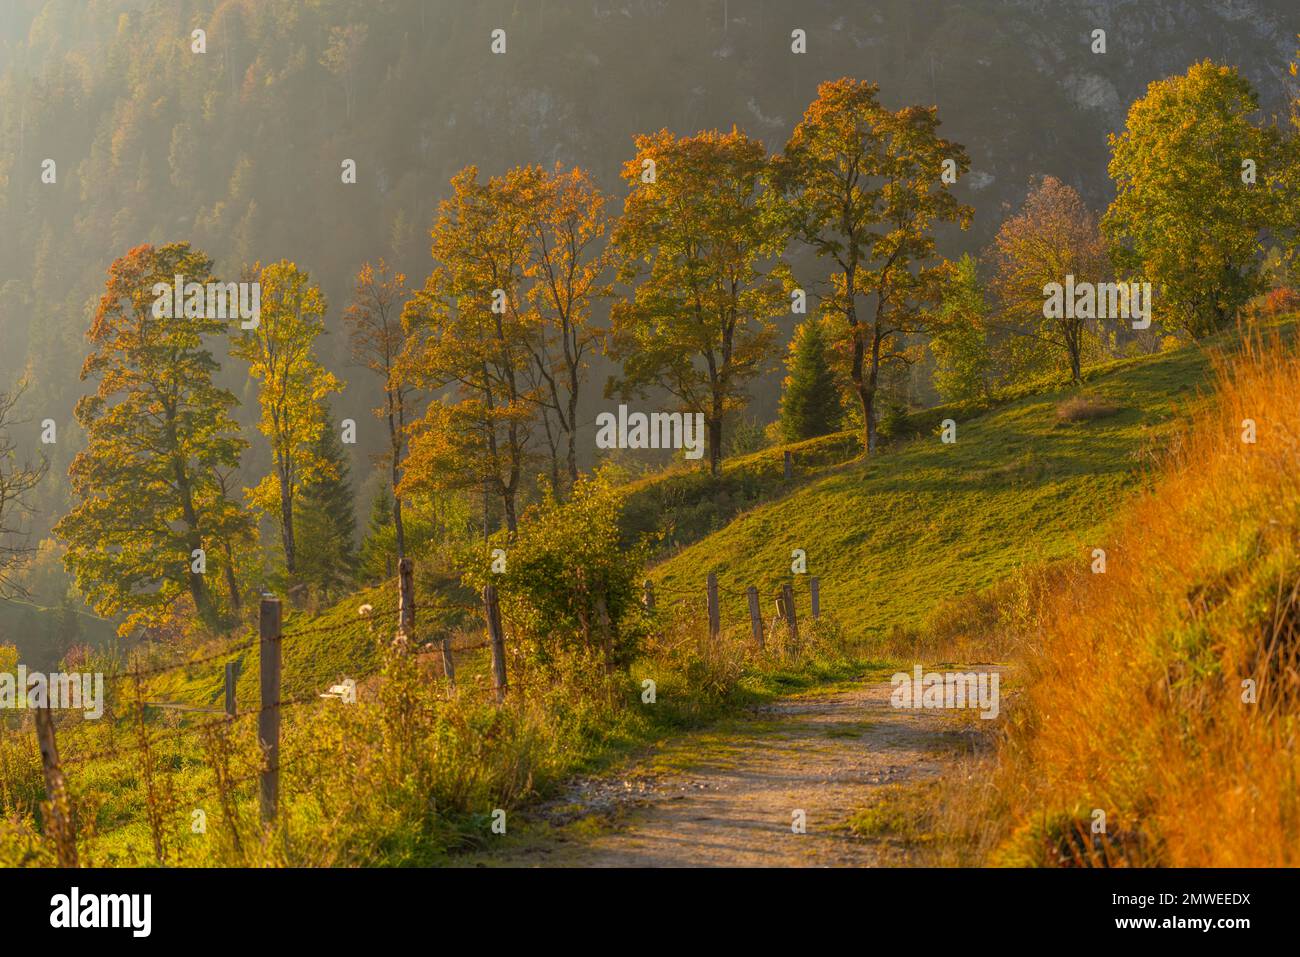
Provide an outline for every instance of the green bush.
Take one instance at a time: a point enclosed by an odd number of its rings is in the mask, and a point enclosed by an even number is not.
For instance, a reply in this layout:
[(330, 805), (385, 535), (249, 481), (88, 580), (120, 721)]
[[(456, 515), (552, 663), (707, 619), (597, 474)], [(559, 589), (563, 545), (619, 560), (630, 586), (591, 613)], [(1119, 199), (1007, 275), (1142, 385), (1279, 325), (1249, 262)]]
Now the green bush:
[[(558, 502), (549, 494), (525, 514), (513, 539), (503, 531), (492, 537), (482, 561), (467, 565), (466, 584), (497, 586), (503, 615), (514, 637), (537, 662), (551, 661), (562, 651), (584, 650), (599, 653), (608, 669), (625, 667), (632, 659), (647, 628), (640, 593), (649, 549), (643, 540), (627, 548), (620, 539), (621, 496), (604, 476), (578, 480), (568, 501)], [(493, 550), (505, 552), (505, 570), (494, 568)]]

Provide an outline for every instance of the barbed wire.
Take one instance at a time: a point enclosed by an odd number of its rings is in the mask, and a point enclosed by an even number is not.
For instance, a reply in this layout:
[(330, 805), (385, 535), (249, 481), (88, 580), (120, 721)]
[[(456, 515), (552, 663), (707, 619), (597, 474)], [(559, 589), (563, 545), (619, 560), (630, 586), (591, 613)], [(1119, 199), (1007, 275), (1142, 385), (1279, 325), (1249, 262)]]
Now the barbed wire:
[(224, 714), (195, 724), (186, 725), (150, 735), (144, 743), (136, 742), (130, 746), (115, 746), (84, 754), (66, 756), (60, 755), (60, 767), (73, 767), (111, 758), (120, 758), (140, 753), (192, 733), (223, 726), (229, 728), (236, 722), (251, 716), (257, 716), (277, 708), (283, 710), (311, 703), (318, 703), (323, 700), (320, 693), (312, 693), (290, 698), (284, 698), (253, 710), (242, 711), (233, 716)]
[[(155, 677), (159, 675), (196, 666), (236, 654), (258, 645), (262, 638), (256, 637), (220, 649), (204, 656), (150, 667), (132, 669), (105, 676), (111, 682)], [(369, 613), (353, 621), (345, 621), (321, 627), (308, 627), (282, 632), (280, 639), (282, 643), (292, 639), (330, 634), (354, 628), (360, 625), (397, 618), (401, 612), (397, 608)]]
[[(279, 771), (297, 764), (310, 757), (324, 756), (330, 749), (322, 747), (279, 760), (271, 769), (259, 767), (253, 770), (225, 779), (224, 783), (227, 788), (234, 789), (256, 781), (267, 770)], [(215, 796), (223, 782), (218, 778), (207, 784), (196, 789), (187, 788), (184, 796), (187, 801), (201, 802)], [(119, 833), (137, 825), (140, 821), (133, 821), (106, 831), (94, 831), (94, 837), (98, 840)], [(178, 798), (173, 787), (173, 797)], [(175, 800), (173, 807), (181, 802)], [(215, 777), (216, 772), (212, 769)]]
[(137, 680), (203, 664), (234, 654), (252, 647), (260, 640), (255, 638), (232, 646), (228, 646), (219, 651), (194, 659), (146, 668), (133, 669), (106, 676), (106, 680), (111, 681)]
[[(319, 704), (328, 694), (314, 692), (300, 696), (284, 698), (253, 710), (245, 710), (233, 716), (221, 713), (216, 717), (196, 723), (189, 723), (148, 735), (146, 740), (128, 745), (116, 744), (83, 754), (61, 756), (61, 765), (68, 767), (85, 767), (101, 761), (122, 759), (140, 754), (147, 750), (162, 747), (187, 735), (202, 734), (211, 729), (230, 729), (245, 718), (261, 715), (273, 709), (288, 709), (311, 703)], [(113, 681), (131, 680), (136, 683), (137, 702), (143, 695), (141, 680), (174, 671), (192, 668), (248, 650), (260, 643), (261, 637), (255, 637), (196, 658), (127, 671), (106, 677)], [(282, 643), (302, 638), (333, 634), (362, 625), (370, 626), (400, 618), (401, 609), (388, 608), (379, 611), (371, 610), (355, 619), (320, 625), (309, 625), (282, 632), (279, 639)], [(654, 585), (655, 597), (670, 601), (695, 603), (707, 597), (707, 588), (677, 588)], [(481, 650), (493, 646), (490, 639), (468, 644), (453, 644), (447, 649), (453, 654)], [(444, 650), (442, 640), (434, 640), (417, 647), (417, 653), (436, 654)], [(748, 590), (738, 591), (719, 585), (718, 593), (729, 598), (748, 598)], [(758, 589), (761, 596), (769, 588), (774, 590), (790, 582), (782, 581), (775, 585), (765, 584)], [(480, 608), (476, 601), (473, 605), (458, 602), (456, 607), (469, 612)]]

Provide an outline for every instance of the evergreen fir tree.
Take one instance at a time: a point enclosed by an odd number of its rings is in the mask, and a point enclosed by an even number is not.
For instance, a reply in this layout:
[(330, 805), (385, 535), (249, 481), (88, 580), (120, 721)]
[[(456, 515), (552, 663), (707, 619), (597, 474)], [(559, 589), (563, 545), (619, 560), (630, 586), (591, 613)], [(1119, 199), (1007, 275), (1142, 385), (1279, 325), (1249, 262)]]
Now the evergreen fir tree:
[(335, 422), (327, 415), (325, 426), (315, 444), (314, 455), (325, 465), (314, 480), (303, 487), (296, 522), (302, 545), (299, 578), (314, 590), (318, 598), (327, 601), (340, 596), (352, 583), (358, 568), (354, 498), (349, 467)]
[(394, 561), (395, 543), (393, 499), (387, 486), (383, 484), (372, 499), (366, 534), (361, 551), (361, 566), (367, 581), (373, 582), (390, 579), (395, 573)]
[(826, 341), (820, 322), (815, 318), (810, 318), (798, 327), (790, 344), (786, 365), (789, 373), (785, 379), (780, 409), (780, 430), (785, 441), (793, 442), (828, 434), (840, 428), (844, 413), (839, 387), (828, 360)]

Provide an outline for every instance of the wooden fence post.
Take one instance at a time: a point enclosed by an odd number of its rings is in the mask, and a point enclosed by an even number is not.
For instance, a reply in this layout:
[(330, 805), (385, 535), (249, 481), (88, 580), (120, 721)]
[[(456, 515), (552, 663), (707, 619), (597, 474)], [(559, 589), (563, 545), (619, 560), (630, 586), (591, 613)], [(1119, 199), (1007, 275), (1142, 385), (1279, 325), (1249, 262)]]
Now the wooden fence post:
[(398, 563), (399, 595), (399, 614), (398, 637), (399, 643), (408, 647), (414, 642), (415, 630), (415, 603), (413, 573), (413, 561), (409, 558), (401, 558)]
[(484, 585), (483, 596), (486, 622), (491, 643), (494, 686), (498, 703), (502, 702), (508, 689), (505, 660), (504, 645), (497, 592), (494, 585)]
[(717, 641), (720, 633), (720, 615), (717, 573), (709, 572), (706, 579), (707, 601), (709, 632), (711, 640)]
[(653, 613), (655, 609), (655, 598), (653, 582), (648, 579), (644, 581), (644, 597), (643, 602), (645, 607), (648, 612)]
[(47, 824), (47, 831), (54, 840), (59, 867), (78, 867), (78, 862), (75, 829), (64, 776), (60, 766), (52, 716), (47, 703), (35, 710), (35, 726), (45, 779), (50, 818)]
[(235, 718), (237, 714), (236, 689), (237, 678), (240, 671), (240, 662), (232, 661), (225, 664), (224, 685), (224, 708), (227, 718)]
[(763, 623), (761, 615), (758, 591), (755, 586), (749, 586), (746, 591), (748, 602), (748, 608), (750, 616), (752, 632), (757, 645), (761, 651), (764, 647)]
[(442, 664), (444, 675), (451, 686), (455, 685), (455, 668), (452, 647), (452, 639), (450, 633), (444, 633), (441, 643)]
[(792, 459), (792, 454), (789, 450), (785, 450), (783, 457), (784, 479), (789, 481), (792, 477), (793, 472)]
[(787, 582), (782, 588), (782, 595), (787, 625), (789, 640), (789, 647), (792, 651), (798, 645), (798, 626), (792, 586)]
[(266, 765), (260, 776), (260, 788), (259, 792), (261, 819), (264, 825), (272, 824), (278, 811), (281, 671), (281, 602), (277, 597), (262, 597), (259, 613), (260, 687), (261, 708), (258, 721), (259, 743)]
[(820, 615), (819, 577), (812, 577), (810, 581), (811, 613), (814, 620), (819, 619)]

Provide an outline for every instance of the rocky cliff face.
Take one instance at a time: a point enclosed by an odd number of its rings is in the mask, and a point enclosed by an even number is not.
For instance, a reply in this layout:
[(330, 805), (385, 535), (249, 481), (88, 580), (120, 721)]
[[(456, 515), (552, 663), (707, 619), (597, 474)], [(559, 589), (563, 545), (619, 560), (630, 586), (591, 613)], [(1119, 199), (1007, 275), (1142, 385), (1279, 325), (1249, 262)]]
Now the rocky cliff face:
[[(529, 152), (577, 161), (614, 173), (634, 132), (664, 126), (680, 131), (736, 123), (778, 150), (822, 80), (847, 75), (877, 81), (886, 102), (938, 104), (946, 135), (966, 144), (974, 162), (963, 186), (979, 213), (970, 240), (982, 244), (996, 227), (1003, 203), (1019, 203), (1031, 174), (1051, 173), (1075, 186), (1095, 205), (1109, 201), (1106, 135), (1122, 128), (1128, 106), (1151, 83), (1206, 57), (1239, 66), (1259, 91), (1266, 113), (1282, 109), (1288, 64), (1299, 44), (1292, 0), (968, 0), (962, 3), (925, 0), (782, 2), (775, 0), (693, 2), (596, 2), (561, 13), (536, 7), (537, 28), (548, 37), (568, 36), (568, 45), (547, 39), (557, 69), (515, 73), (521, 92), (500, 110), (484, 87), (482, 109), (517, 129)], [(806, 30), (808, 53), (790, 53), (790, 31)], [(1093, 53), (1093, 30), (1105, 30), (1105, 53)], [(533, 40), (516, 30), (521, 48)]]

